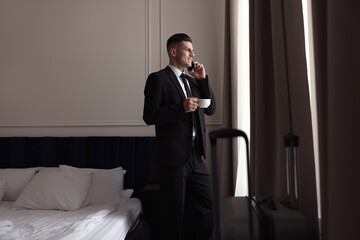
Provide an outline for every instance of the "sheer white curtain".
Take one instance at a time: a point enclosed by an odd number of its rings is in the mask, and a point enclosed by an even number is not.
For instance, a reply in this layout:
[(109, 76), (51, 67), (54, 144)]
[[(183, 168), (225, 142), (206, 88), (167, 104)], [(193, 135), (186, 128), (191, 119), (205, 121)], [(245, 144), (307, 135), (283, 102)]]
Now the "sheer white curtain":
[[(307, 67), (307, 74), (308, 80), (310, 101), (311, 113), (312, 128), (313, 136), (314, 158), (315, 163), (316, 185), (317, 198), (318, 212), (318, 219), (321, 220), (321, 207), (320, 184), (320, 174), (319, 151), (318, 128), (317, 106), (316, 95), (315, 63), (314, 48), (313, 30), (312, 9), (311, 0), (302, 0), (302, 4), (304, 25), (305, 48)], [(319, 223), (319, 229), (321, 232), (321, 226)]]
[[(250, 92), (249, 39), (249, 0), (230, 0), (230, 45), (231, 51), (230, 55), (231, 63), (231, 84), (232, 106), (232, 128), (240, 129), (246, 133), (250, 140)], [(234, 172), (235, 192), (235, 196), (243, 196), (248, 194), (247, 184), (246, 153), (245, 142), (242, 140), (235, 139), (233, 143)]]

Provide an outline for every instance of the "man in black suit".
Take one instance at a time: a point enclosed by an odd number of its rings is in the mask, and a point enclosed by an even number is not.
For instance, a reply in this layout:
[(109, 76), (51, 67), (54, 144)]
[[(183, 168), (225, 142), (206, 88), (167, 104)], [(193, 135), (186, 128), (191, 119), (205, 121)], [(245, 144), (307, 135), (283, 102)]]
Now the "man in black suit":
[[(148, 76), (144, 92), (145, 96), (143, 116), (144, 121), (149, 125), (155, 124), (156, 136), (158, 140), (159, 164), (161, 178), (160, 187), (162, 201), (161, 205), (162, 211), (162, 228), (164, 240), (189, 239), (210, 239), (213, 227), (213, 194), (211, 180), (202, 158), (206, 151), (206, 135), (204, 114), (211, 115), (215, 112), (216, 106), (215, 98), (203, 65), (198, 62), (194, 62), (193, 70), (187, 73), (191, 75), (185, 75), (185, 68), (192, 67), (194, 52), (191, 38), (184, 33), (172, 35), (167, 42), (167, 50), (169, 58), (169, 65), (165, 68)], [(198, 100), (202, 98), (211, 99), (211, 104), (206, 108), (198, 108)]]

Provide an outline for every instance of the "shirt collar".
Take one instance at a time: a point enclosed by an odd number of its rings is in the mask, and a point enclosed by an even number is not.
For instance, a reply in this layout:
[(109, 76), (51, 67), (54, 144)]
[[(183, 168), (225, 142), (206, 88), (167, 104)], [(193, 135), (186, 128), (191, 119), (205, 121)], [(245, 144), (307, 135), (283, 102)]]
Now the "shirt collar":
[(174, 66), (170, 64), (168, 66), (170, 67), (178, 79), (182, 73), (185, 73), (183, 72), (182, 72), (177, 68)]

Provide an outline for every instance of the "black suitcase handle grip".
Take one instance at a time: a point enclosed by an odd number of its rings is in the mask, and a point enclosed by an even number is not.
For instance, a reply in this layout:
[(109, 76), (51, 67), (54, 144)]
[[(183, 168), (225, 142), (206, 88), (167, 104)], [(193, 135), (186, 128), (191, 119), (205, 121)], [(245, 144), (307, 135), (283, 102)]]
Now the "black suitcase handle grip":
[(245, 132), (242, 131), (237, 129), (227, 128), (223, 128), (225, 129), (216, 130), (209, 133), (209, 137), (210, 139), (211, 145), (216, 145), (216, 139), (221, 138), (225, 138), (242, 137), (245, 139), (246, 145), (248, 145), (248, 138)]

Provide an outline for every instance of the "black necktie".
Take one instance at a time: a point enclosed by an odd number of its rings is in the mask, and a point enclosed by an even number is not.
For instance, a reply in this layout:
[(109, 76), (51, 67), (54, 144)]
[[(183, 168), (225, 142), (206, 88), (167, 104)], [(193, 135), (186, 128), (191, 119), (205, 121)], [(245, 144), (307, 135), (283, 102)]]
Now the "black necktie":
[(193, 97), (191, 90), (190, 91), (189, 87), (187, 83), (187, 80), (184, 73), (183, 72), (180, 76), (181, 80), (183, 81), (186, 93), (188, 98)]
[[(193, 95), (190, 89), (189, 88), (187, 81), (187, 80), (184, 73), (183, 72), (180, 76), (180, 78), (184, 84), (185, 89), (187, 96), (187, 98), (193, 97)], [(196, 114), (195, 112), (191, 112), (191, 116), (193, 124), (193, 126), (195, 129), (196, 134), (195, 137), (198, 135), (197, 130), (198, 132), (198, 128), (197, 125), (198, 127), (197, 121)], [(196, 139), (197, 141), (197, 138)]]

